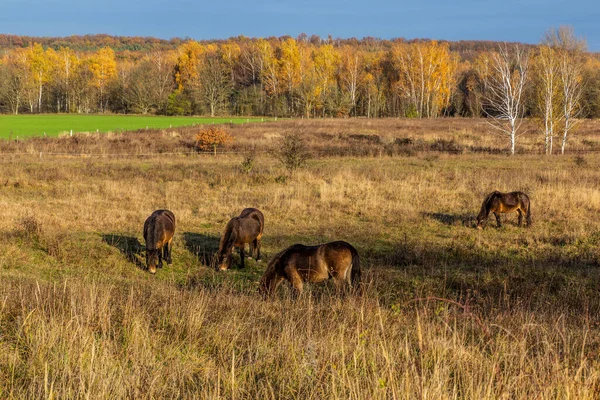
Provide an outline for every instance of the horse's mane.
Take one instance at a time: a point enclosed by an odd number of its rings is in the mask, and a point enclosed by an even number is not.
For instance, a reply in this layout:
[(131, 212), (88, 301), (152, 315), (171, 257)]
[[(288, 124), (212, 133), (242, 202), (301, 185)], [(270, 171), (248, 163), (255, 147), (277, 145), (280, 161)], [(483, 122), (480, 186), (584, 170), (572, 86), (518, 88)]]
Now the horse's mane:
[(269, 262), (266, 268), (263, 276), (270, 276), (275, 270), (278, 263), (283, 256), (288, 252), (289, 248), (285, 248), (285, 249), (276, 254)]
[(276, 271), (279, 264), (280, 260), (289, 254), (289, 252), (299, 247), (305, 247), (299, 244), (295, 244), (286, 248), (275, 255), (273, 257), (269, 262), (264, 272), (262, 280), (268, 279), (273, 276)]
[(501, 193), (497, 191), (494, 191), (487, 195), (482, 204), (482, 210), (485, 210), (486, 214), (491, 206), (491, 202), (496, 195)]
[(236, 233), (235, 226), (239, 225), (239, 217), (235, 217), (229, 221), (227, 225), (224, 233), (221, 237), (219, 245), (219, 250), (217, 251), (221, 254), (232, 245), (235, 241), (236, 237)]

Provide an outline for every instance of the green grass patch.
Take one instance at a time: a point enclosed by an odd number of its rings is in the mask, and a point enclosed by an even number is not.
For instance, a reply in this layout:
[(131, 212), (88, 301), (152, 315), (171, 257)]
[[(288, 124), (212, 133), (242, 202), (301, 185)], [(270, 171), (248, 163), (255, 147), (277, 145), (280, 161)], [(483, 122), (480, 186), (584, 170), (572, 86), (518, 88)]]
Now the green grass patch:
[(165, 128), (191, 125), (232, 123), (239, 124), (249, 122), (256, 122), (267, 121), (267, 118), (244, 118), (222, 117), (218, 118), (204, 117), (181, 117), (126, 115), (114, 115), (42, 114), (40, 115), (0, 115), (0, 139), (11, 139), (39, 136), (57, 136), (62, 133), (93, 132), (125, 131), (149, 128)]

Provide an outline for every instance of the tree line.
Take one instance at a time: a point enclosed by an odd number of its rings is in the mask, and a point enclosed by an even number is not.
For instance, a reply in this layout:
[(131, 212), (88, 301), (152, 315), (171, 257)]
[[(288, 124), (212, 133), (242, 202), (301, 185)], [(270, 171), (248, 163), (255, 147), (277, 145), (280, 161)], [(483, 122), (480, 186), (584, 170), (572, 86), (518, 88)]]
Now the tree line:
[[(143, 39), (124, 41), (105, 35), (92, 42), (81, 39), (75, 49), (58, 40), (42, 40), (25, 43), (17, 37), (3, 36), (5, 46), (0, 54), (0, 109), (7, 113), (151, 113), (169, 115), (256, 115), (288, 117), (405, 117), (426, 118), (443, 116), (489, 117), (506, 118), (498, 85), (506, 78), (514, 81), (522, 79), (517, 117), (530, 116), (539, 118), (546, 127), (549, 149), (551, 140), (579, 117), (600, 117), (600, 61), (568, 27), (550, 31), (538, 46), (517, 46), (522, 53), (520, 61), (511, 58), (517, 47), (487, 42), (453, 43), (430, 40), (326, 39), (308, 36), (252, 39), (243, 37), (217, 41), (172, 40), (166, 41)], [(498, 63), (504, 50), (507, 71), (497, 69)], [(121, 50), (124, 42), (134, 46), (135, 51)]]

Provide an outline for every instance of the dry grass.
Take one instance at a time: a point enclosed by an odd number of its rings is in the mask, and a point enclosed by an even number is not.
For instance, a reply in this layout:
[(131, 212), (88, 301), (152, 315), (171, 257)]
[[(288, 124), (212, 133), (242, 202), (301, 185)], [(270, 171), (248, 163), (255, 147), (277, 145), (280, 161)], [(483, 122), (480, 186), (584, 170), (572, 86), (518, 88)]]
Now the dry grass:
[[(290, 178), (270, 156), (260, 153), (251, 172), (243, 172), (241, 155), (104, 160), (0, 155), (0, 234), (5, 238), (0, 256), (0, 389), (1, 398), (448, 398), (597, 398), (600, 394), (600, 287), (599, 254), (600, 162), (594, 154), (560, 157), (459, 154), (423, 150), (407, 156), (313, 158), (308, 167)], [(350, 241), (361, 253), (367, 287), (363, 297), (335, 295), (332, 285), (312, 286), (300, 299), (294, 299), (286, 285), (273, 301), (262, 301), (255, 291), (265, 263), (248, 262), (247, 269), (217, 273), (207, 267), (225, 223), (247, 205), (260, 208), (265, 214), (264, 258), (295, 242), (316, 243), (337, 239)], [(141, 228), (144, 220), (155, 208), (169, 207), (179, 219), (173, 252), (174, 264), (152, 276), (141, 269), (143, 258)], [(471, 226), (484, 194), (494, 189), (528, 191), (532, 200), (534, 227), (516, 228), (516, 216), (510, 216), (503, 229), (474, 230)], [(309, 122), (310, 132), (329, 132), (329, 121)], [(248, 125), (247, 143), (261, 140)], [(343, 128), (363, 132), (365, 120)]]
[[(275, 146), (282, 135), (288, 132), (297, 132), (305, 137), (314, 154), (318, 156), (368, 156), (425, 154), (429, 152), (459, 154), (467, 153), (508, 154), (509, 139), (499, 134), (483, 119), (446, 118), (421, 120), (389, 118), (385, 119), (340, 119), (284, 120), (273, 122), (238, 124), (228, 124), (223, 127), (236, 139), (223, 149), (228, 152), (242, 152), (251, 148), (260, 153), (267, 152)], [(108, 157), (120, 155), (136, 155), (141, 156), (158, 153), (193, 153), (197, 151), (196, 137), (203, 126), (157, 130), (140, 130), (135, 132), (78, 134), (72, 137), (48, 138), (34, 138), (24, 141), (0, 141), (0, 154), (23, 153), (34, 155), (50, 153), (69, 153), (101, 155)], [(600, 123), (595, 120), (582, 120), (572, 132), (566, 151), (575, 154), (600, 151)], [(524, 154), (543, 154), (543, 139), (536, 121), (530, 120), (524, 123), (516, 145), (517, 152)]]

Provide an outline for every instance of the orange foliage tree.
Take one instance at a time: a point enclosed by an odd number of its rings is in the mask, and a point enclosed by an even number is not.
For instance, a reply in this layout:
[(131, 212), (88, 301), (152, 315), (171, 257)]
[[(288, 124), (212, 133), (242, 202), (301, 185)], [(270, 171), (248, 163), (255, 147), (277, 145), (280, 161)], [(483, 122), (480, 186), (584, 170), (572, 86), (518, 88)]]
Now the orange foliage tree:
[(224, 129), (216, 126), (212, 126), (206, 129), (201, 129), (196, 136), (196, 148), (206, 151), (213, 150), (215, 156), (216, 155), (218, 146), (226, 144), (231, 142), (235, 139)]

